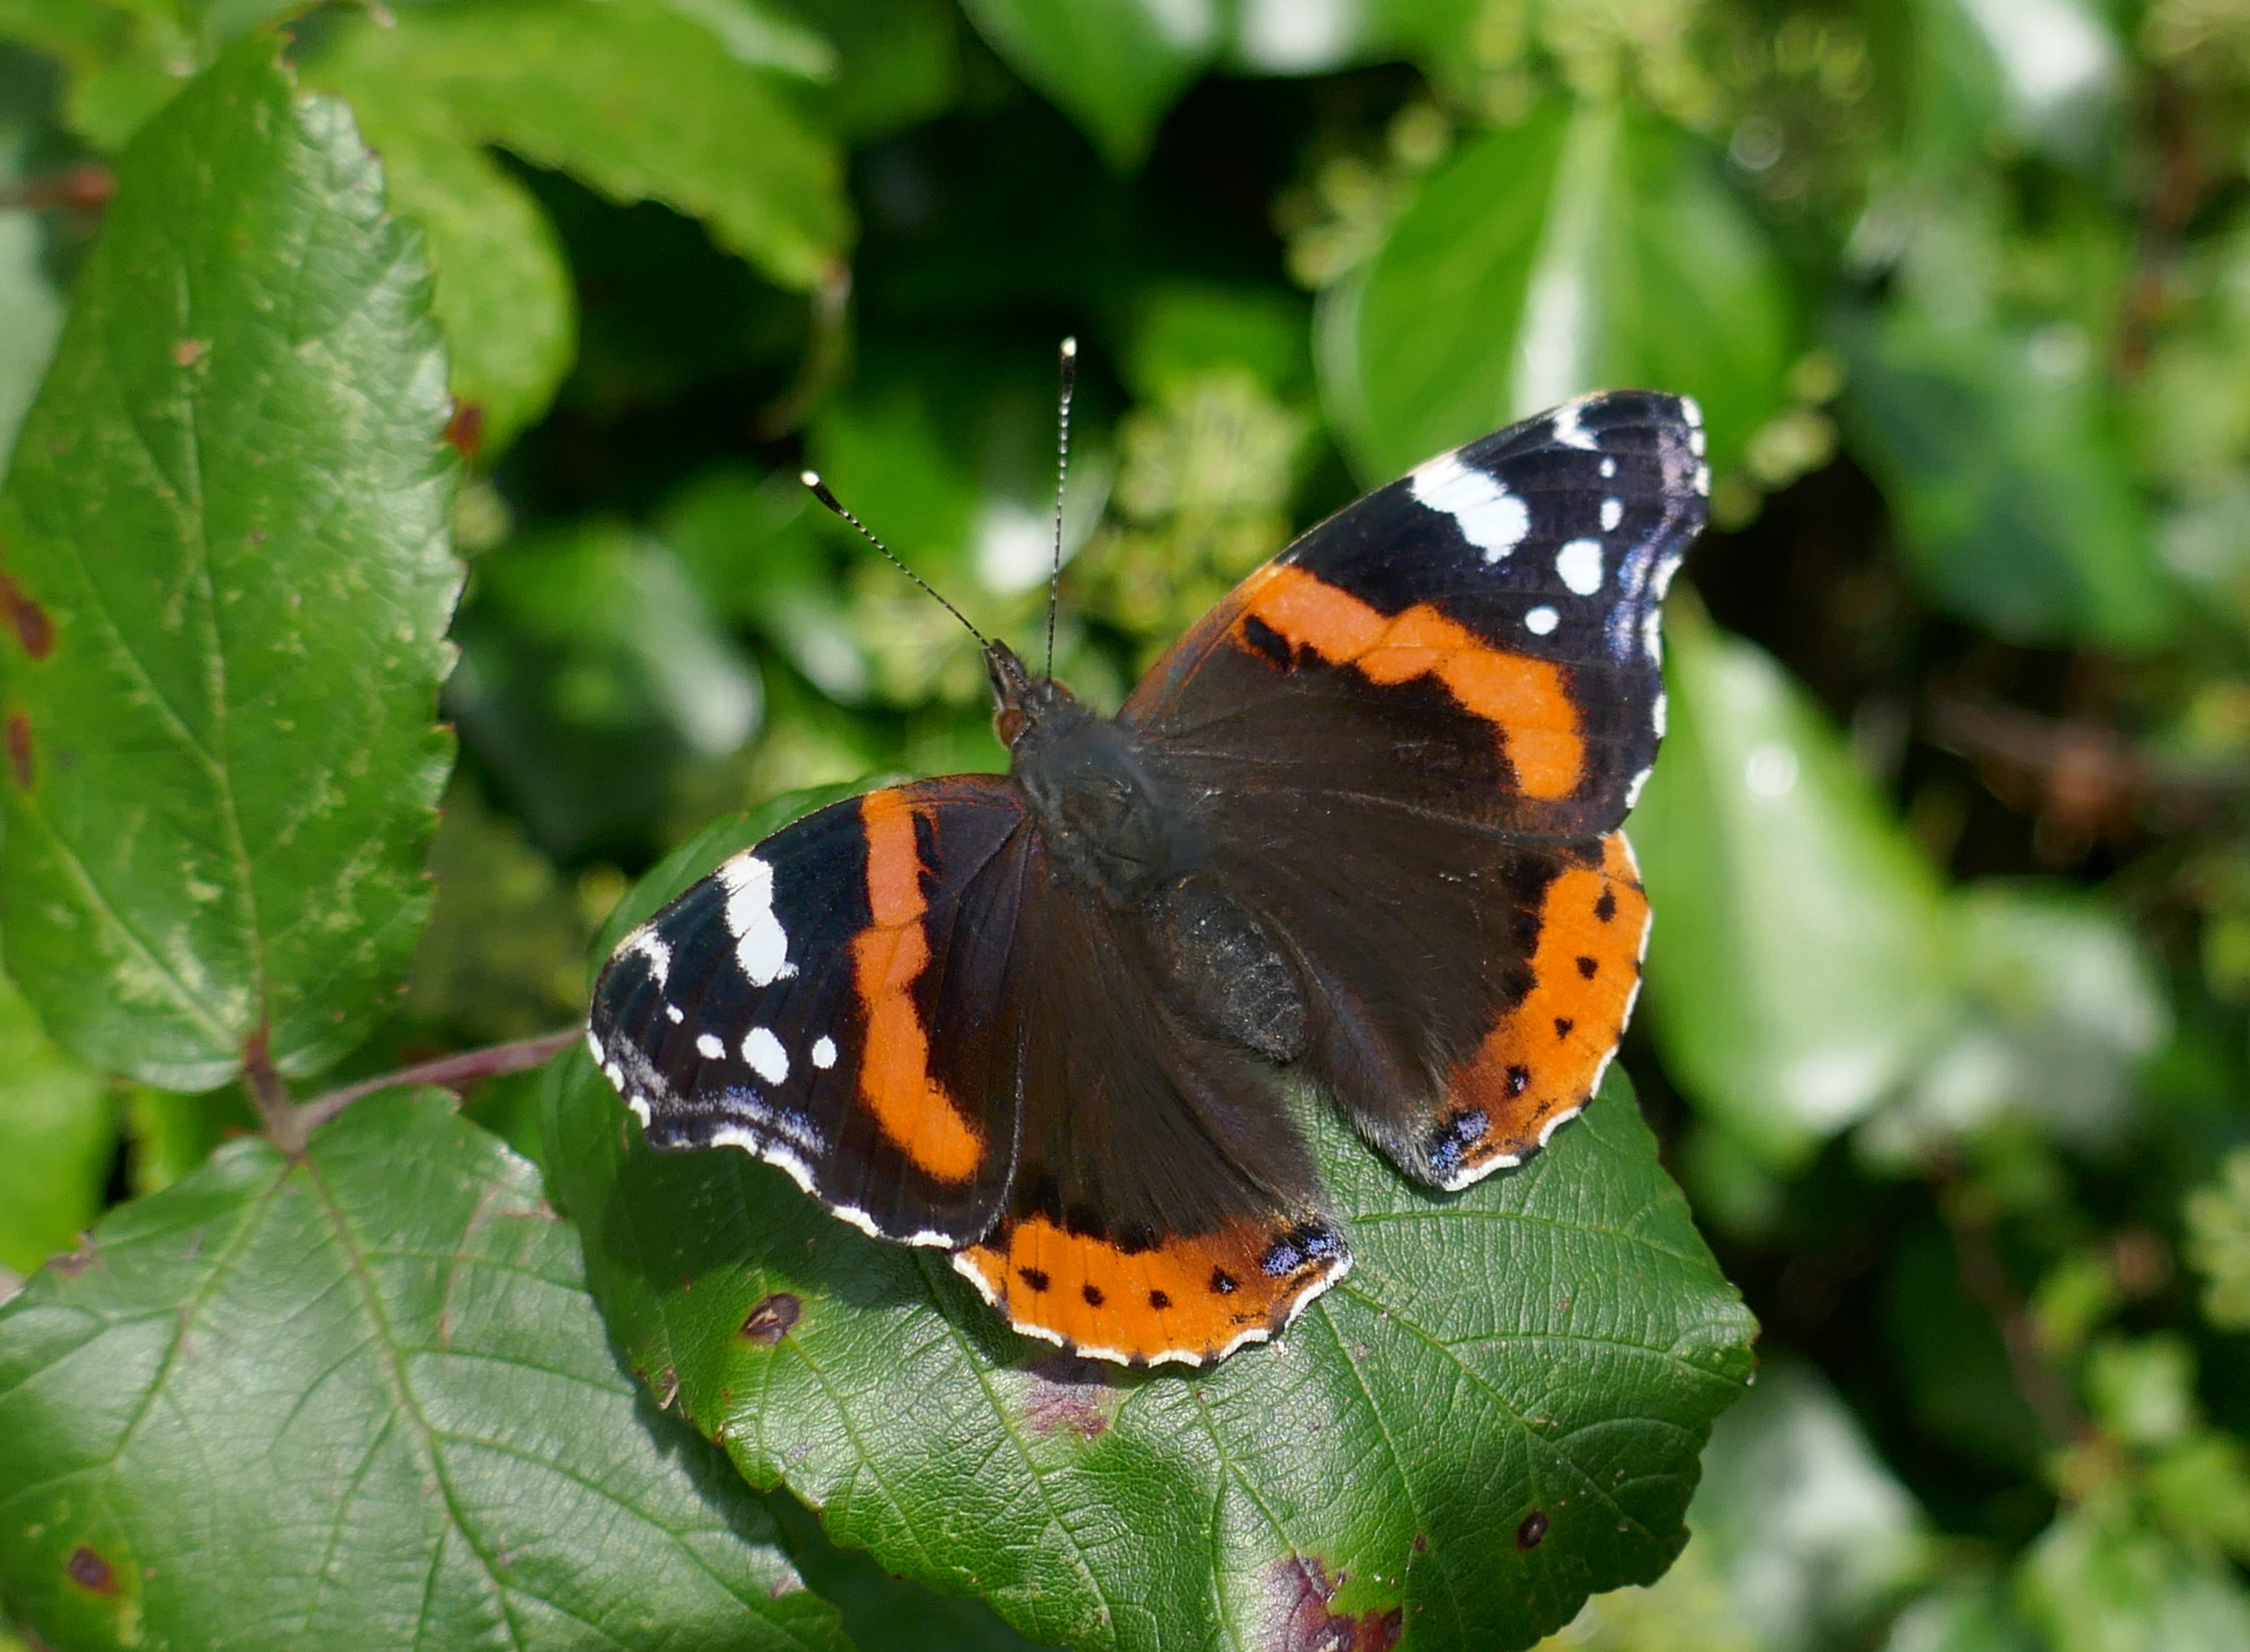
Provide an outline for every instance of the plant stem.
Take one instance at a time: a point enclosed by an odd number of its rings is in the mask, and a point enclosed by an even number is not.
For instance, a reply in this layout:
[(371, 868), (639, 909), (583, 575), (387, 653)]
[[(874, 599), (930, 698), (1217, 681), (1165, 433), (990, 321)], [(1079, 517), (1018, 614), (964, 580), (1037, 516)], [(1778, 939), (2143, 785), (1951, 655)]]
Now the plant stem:
[(459, 1091), (480, 1080), (540, 1067), (583, 1036), (577, 1029), (572, 1028), (447, 1056), (350, 1084), (321, 1096), (294, 1109), (307, 1133), (330, 1121), (355, 1101), (380, 1091), (414, 1085), (432, 1085)]

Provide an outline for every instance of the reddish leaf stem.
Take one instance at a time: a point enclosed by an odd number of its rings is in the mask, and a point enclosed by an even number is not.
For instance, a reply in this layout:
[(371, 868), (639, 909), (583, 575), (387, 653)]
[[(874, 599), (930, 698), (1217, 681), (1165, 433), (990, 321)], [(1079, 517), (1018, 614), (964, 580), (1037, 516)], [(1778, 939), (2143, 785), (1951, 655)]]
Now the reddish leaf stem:
[(337, 1089), (293, 1109), (291, 1122), (301, 1133), (299, 1142), (359, 1099), (384, 1090), (417, 1085), (432, 1085), (458, 1091), (480, 1080), (540, 1067), (582, 1036), (576, 1029), (566, 1029), (528, 1038), (458, 1053), (396, 1070)]

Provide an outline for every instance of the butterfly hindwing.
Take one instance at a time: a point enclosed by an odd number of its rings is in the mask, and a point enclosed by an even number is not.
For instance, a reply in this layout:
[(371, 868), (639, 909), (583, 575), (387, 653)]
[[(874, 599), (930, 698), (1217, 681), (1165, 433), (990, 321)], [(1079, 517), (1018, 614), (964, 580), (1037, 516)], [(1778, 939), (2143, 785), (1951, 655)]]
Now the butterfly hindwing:
[(731, 859), (623, 941), (597, 986), (589, 1030), (593, 1054), (661, 1150), (735, 1145), (782, 1167), (834, 1213), (884, 1237), (955, 1247), (981, 1235), (994, 1219), (1014, 1169), (1018, 1113), (1012, 1030), (988, 1015), (990, 983), (1008, 974), (1027, 823), (1014, 795), (999, 778), (974, 776), (882, 789), (820, 810)]

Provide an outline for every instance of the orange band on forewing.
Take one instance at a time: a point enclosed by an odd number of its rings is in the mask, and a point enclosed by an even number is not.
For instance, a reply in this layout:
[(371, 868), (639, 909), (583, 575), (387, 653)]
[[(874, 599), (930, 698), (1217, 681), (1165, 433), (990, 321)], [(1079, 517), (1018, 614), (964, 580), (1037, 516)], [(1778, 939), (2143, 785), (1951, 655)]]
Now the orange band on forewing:
[(1566, 869), (1549, 884), (1544, 894), (1529, 995), (1496, 1021), (1480, 1045), (1449, 1077), (1447, 1106), (1481, 1109), (1487, 1121), (1487, 1134), (1466, 1152), (1471, 1167), (1504, 1154), (1519, 1158), (1536, 1149), (1551, 1120), (1583, 1108), (1605, 1063), (1617, 1048), (1636, 995), (1649, 910), (1625, 836), (1618, 830), (1604, 838), (1601, 867)]
[(1246, 1330), (1278, 1330), (1301, 1298), (1342, 1271), (1342, 1255), (1305, 1258), (1277, 1277), (1266, 1272), (1263, 1261), (1281, 1230), (1242, 1222), (1216, 1233), (1171, 1240), (1150, 1249), (1129, 1252), (1106, 1240), (1070, 1232), (1037, 1215), (1008, 1223), (991, 1243), (970, 1247), (956, 1262), (970, 1269), (1018, 1329), (1035, 1329), (1078, 1348), (1133, 1359), (1210, 1359), (1236, 1343)]
[(1425, 676), (1436, 678), (1465, 709), (1497, 727), (1522, 791), (1533, 797), (1556, 801), (1572, 795), (1584, 777), (1584, 742), (1560, 664), (1494, 648), (1430, 604), (1416, 604), (1392, 617), (1295, 565), (1269, 564), (1241, 589), (1242, 616), (1255, 616), (1294, 645), (1309, 648), (1330, 664), (1353, 665), (1372, 682), (1390, 686)]
[(931, 957), (923, 921), (926, 912), (913, 808), (895, 788), (868, 793), (860, 809), (867, 845), (866, 886), (873, 925), (852, 941), (855, 986), (866, 1015), (866, 1038), (860, 1062), (860, 1091), (883, 1132), (921, 1172), (940, 1181), (958, 1183), (973, 1176), (984, 1154), (982, 1138), (928, 1071), (928, 1039), (910, 993)]

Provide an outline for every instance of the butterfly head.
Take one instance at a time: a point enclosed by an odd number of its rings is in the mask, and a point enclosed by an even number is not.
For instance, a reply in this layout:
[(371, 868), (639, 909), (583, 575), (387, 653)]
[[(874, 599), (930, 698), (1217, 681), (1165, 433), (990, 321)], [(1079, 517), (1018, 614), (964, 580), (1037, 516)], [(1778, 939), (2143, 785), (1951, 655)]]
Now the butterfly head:
[(987, 643), (984, 655), (996, 703), (994, 726), (997, 736), (1012, 752), (1032, 728), (1058, 720), (1076, 720), (1087, 715), (1071, 692), (1049, 676), (1033, 676), (1007, 644), (995, 641)]

